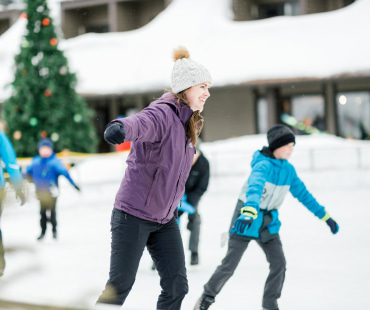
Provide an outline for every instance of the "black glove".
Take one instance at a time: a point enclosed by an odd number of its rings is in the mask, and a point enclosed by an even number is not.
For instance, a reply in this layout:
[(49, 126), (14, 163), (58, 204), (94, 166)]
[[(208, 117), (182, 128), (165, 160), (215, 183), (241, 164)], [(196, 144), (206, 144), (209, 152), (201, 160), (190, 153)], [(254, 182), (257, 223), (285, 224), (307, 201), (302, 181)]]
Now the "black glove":
[(23, 192), (21, 191), (23, 190), (17, 190), (16, 193), (16, 198), (19, 199), (20, 199), (21, 205), (21, 206), (25, 204), (26, 200), (26, 198)]
[(107, 125), (107, 126), (104, 133), (104, 138), (108, 143), (113, 144), (120, 144), (124, 142), (125, 136), (126, 134), (125, 129), (122, 123), (120, 122), (112, 122)]
[(326, 222), (328, 226), (329, 226), (332, 233), (335, 234), (339, 231), (339, 225), (331, 218), (329, 218)]
[(77, 191), (81, 191), (79, 187), (76, 185), (74, 185), (74, 186)]

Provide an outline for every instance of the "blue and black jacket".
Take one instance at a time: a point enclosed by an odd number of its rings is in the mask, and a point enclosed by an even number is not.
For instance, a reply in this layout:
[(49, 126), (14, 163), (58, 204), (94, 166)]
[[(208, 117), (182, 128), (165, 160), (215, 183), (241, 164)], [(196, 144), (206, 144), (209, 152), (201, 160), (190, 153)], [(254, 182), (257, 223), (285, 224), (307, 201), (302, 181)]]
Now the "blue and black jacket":
[[(269, 148), (265, 147), (260, 151), (255, 151), (251, 164), (252, 170), (250, 175), (243, 187), (237, 203), (230, 227), (230, 231), (231, 237), (253, 239), (260, 239), (263, 243), (278, 236), (279, 231), (281, 224), (278, 211), (281, 206), (286, 195), (289, 192), (296, 198), (310, 211), (321, 220), (326, 216), (325, 208), (321, 206), (306, 188), (304, 184), (297, 175), (293, 165), (286, 160), (276, 159), (273, 155)], [(245, 206), (252, 207), (258, 211), (258, 217), (242, 233), (238, 233), (234, 226), (235, 220), (240, 216), (240, 209)]]
[(58, 177), (61, 175), (65, 176), (70, 183), (74, 186), (77, 186), (70, 176), (67, 169), (57, 157), (54, 152), (50, 157), (46, 158), (39, 156), (34, 157), (30, 166), (27, 167), (26, 177), (31, 177), (35, 185), (37, 191), (51, 191), (53, 188), (58, 187)]

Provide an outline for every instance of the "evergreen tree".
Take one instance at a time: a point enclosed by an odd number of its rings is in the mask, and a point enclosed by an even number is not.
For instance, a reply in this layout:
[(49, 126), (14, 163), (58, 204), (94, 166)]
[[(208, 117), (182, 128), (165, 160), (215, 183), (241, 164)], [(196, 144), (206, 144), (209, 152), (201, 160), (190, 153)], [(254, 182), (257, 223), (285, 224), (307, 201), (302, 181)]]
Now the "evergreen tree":
[(96, 132), (92, 122), (93, 112), (75, 90), (77, 76), (69, 71), (68, 62), (62, 51), (58, 50), (58, 42), (57, 38), (46, 0), (26, 0), (27, 7), (26, 11), (22, 16), (27, 19), (27, 32), (23, 39), (20, 52), (15, 58), (15, 78), (12, 84), (12, 96), (3, 103), (3, 118), (7, 123), (9, 130), (8, 135), (14, 147), (18, 157), (33, 156), (37, 153), (37, 144), (41, 137), (49, 137), (54, 143), (55, 151), (59, 152), (64, 149), (76, 152), (95, 152), (97, 143)]

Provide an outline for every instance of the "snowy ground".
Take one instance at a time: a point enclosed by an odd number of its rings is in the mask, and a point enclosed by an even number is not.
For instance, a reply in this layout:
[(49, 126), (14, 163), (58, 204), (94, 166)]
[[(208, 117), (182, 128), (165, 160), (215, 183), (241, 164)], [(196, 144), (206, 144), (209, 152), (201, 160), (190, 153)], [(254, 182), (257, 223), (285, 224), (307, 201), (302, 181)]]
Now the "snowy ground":
[[(124, 167), (125, 153), (103, 156), (78, 164), (71, 173), (83, 190), (79, 194), (66, 181), (61, 181), (61, 192), (58, 204), (59, 239), (54, 241), (49, 234), (43, 242), (35, 241), (40, 232), (38, 203), (29, 185), (29, 202), (20, 208), (9, 192), (1, 222), (6, 253), (7, 265), (4, 276), (0, 280), (0, 299), (15, 300), (23, 302), (94, 308), (94, 304), (106, 282), (109, 268), (110, 244), (109, 222), (113, 201)], [(333, 138), (313, 137), (298, 137), (295, 156), (291, 161), (297, 163), (299, 173), (319, 202), (325, 206), (340, 226), (340, 232), (335, 236), (331, 234), (327, 225), (316, 218), (294, 198), (288, 196), (280, 213), (282, 223), (281, 236), (288, 264), (283, 294), (279, 304), (281, 309), (326, 310), (370, 309), (370, 301), (368, 297), (370, 272), (368, 260), (370, 255), (369, 196), (369, 169), (351, 167), (350, 158), (343, 160), (341, 169), (304, 169), (303, 149), (315, 146), (317, 152), (329, 146), (334, 150)], [(223, 142), (203, 144), (204, 152), (210, 156), (212, 175), (209, 188), (200, 205), (203, 220), (200, 251), (200, 265), (195, 267), (189, 266), (188, 273), (190, 291), (184, 300), (182, 309), (190, 310), (201, 293), (202, 288), (224, 256), (226, 249), (220, 246), (220, 235), (227, 229), (240, 188), (248, 174), (250, 154), (239, 159), (231, 158), (246, 145), (257, 149), (264, 141), (259, 135)], [(252, 243), (243, 258), (236, 272), (217, 297), (213, 310), (238, 309), (261, 309), (261, 299), (264, 282), (268, 272), (268, 265), (262, 252), (256, 244)], [(155, 309), (156, 300), (160, 290), (158, 273), (151, 270), (151, 260), (148, 254), (144, 253), (135, 285), (123, 308), (129, 310), (144, 310)], [(341, 151), (335, 151), (335, 158), (330, 155), (326, 160), (334, 160), (344, 152), (355, 148), (351, 142), (337, 142), (342, 145)], [(239, 165), (241, 173), (234, 173), (231, 167), (228, 173), (222, 173), (221, 165), (231, 165)], [(182, 226), (185, 248), (188, 241), (188, 233), (183, 219)], [(360, 145), (370, 147), (368, 142)], [(186, 259), (191, 255), (187, 250)]]

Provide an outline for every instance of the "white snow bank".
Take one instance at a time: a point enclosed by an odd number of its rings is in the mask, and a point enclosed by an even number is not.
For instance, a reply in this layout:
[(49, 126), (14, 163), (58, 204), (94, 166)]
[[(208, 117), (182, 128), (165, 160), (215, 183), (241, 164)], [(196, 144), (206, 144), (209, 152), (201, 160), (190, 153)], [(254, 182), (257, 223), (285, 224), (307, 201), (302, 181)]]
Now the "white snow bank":
[[(289, 161), (294, 165), (299, 175), (305, 178), (308, 174), (311, 178), (306, 180), (311, 187), (348, 187), (352, 188), (358, 186), (363, 187), (370, 186), (370, 141), (349, 140), (326, 134), (316, 135), (296, 136), (296, 145), (292, 157)], [(211, 174), (216, 177), (229, 177), (235, 175), (241, 177), (247, 177), (251, 169), (250, 164), (253, 153), (267, 144), (266, 134), (250, 135), (212, 142), (204, 142), (199, 146), (210, 162)], [(124, 174), (128, 152), (122, 152), (109, 155), (98, 156), (81, 162), (71, 169), (71, 175), (78, 180), (82, 187), (94, 185), (101, 183), (108, 184), (115, 182), (119, 184)], [(357, 171), (356, 178), (351, 177), (353, 171)], [(323, 174), (327, 175), (324, 179)]]

